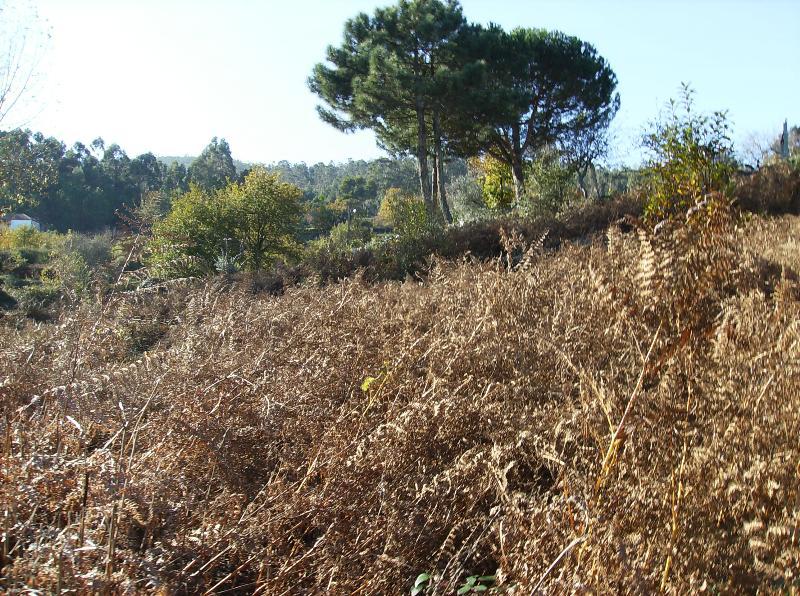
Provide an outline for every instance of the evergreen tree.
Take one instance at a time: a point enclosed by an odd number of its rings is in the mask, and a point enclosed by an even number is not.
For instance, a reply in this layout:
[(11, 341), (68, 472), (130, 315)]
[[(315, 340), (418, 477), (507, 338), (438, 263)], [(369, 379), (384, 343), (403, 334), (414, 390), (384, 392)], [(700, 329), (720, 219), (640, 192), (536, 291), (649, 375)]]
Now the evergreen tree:
[(237, 172), (231, 154), (230, 148), (226, 140), (213, 137), (209, 145), (203, 151), (191, 164), (188, 169), (188, 175), (189, 181), (206, 191), (218, 190), (237, 180)]
[(592, 149), (602, 142), (602, 136), (619, 108), (619, 95), (614, 93), (617, 83), (614, 72), (591, 45), (575, 37), (541, 29), (517, 29), (508, 34), (497, 28), (484, 31), (481, 50), (487, 58), (486, 86), (498, 93), (483, 96), (484, 126), (472, 129), (468, 141), (509, 166), (513, 176), (516, 202), (520, 200), (525, 187), (525, 163), (537, 157), (542, 151), (554, 149), (584, 160), (594, 156)]
[[(466, 23), (459, 4), (454, 0), (401, 0), (397, 5), (375, 10), (373, 18), (363, 13), (345, 23), (344, 41), (340, 47), (328, 47), (327, 58), (330, 65), (317, 64), (309, 81), (309, 87), (329, 106), (317, 108), (323, 120), (344, 131), (369, 128), (375, 131), (380, 145), (393, 154), (413, 154), (417, 157), (420, 192), (429, 208), (433, 208), (434, 192), (439, 186), (431, 176), (429, 157), (432, 147), (436, 165), (443, 162), (439, 132), (439, 122), (445, 102), (442, 98), (445, 87), (440, 75), (447, 67), (453, 44)], [(434, 170), (440, 178), (438, 165)]]

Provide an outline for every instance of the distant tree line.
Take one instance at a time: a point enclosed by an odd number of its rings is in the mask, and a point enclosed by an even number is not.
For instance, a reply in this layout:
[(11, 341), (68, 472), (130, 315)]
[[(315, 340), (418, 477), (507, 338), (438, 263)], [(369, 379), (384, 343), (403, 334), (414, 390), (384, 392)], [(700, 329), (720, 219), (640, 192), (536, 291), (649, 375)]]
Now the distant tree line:
[[(91, 232), (119, 225), (119, 211), (142, 209), (153, 219), (166, 214), (175, 200), (195, 185), (206, 193), (224, 188), (229, 182), (242, 182), (253, 166), (233, 159), (230, 146), (224, 139), (214, 138), (198, 157), (162, 158), (148, 152), (132, 158), (117, 144), (107, 145), (100, 137), (88, 145), (79, 142), (68, 148), (61, 140), (27, 130), (0, 131), (0, 207), (26, 212), (54, 230)], [(264, 166), (267, 172), (278, 174), (282, 181), (295, 185), (302, 191), (301, 200), (312, 235), (323, 233), (355, 211), (360, 216), (375, 216), (386, 190), (395, 187), (410, 195), (416, 188), (416, 166), (411, 158), (352, 160), (339, 164), (334, 163), (309, 165), (284, 161)], [(466, 162), (456, 160), (448, 165), (446, 175), (448, 179), (466, 174)]]
[(149, 193), (158, 193), (167, 198), (178, 196), (188, 191), (191, 182), (205, 189), (223, 186), (237, 177), (227, 142), (215, 139), (188, 168), (178, 163), (165, 164), (150, 152), (132, 158), (117, 144), (106, 145), (100, 137), (88, 146), (78, 142), (68, 149), (60, 140), (27, 130), (17, 130), (0, 131), (0, 206), (26, 212), (56, 230), (94, 231), (118, 224), (117, 215), (120, 209), (138, 207)]

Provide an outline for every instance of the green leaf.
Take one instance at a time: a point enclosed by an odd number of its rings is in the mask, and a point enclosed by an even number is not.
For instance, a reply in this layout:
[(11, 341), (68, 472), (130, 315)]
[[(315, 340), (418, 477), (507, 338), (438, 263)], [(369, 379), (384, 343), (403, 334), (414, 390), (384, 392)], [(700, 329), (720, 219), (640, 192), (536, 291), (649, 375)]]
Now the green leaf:
[(467, 593), (468, 592), (472, 589), (472, 586), (468, 585), (463, 585), (457, 592), (458, 595), (462, 595)]
[[(375, 377), (367, 376), (364, 380), (361, 385), (361, 390), (366, 393), (369, 389), (373, 382), (374, 382), (378, 379)], [(426, 575), (421, 573), (420, 578), (422, 575)]]
[(496, 582), (496, 575), (488, 575), (484, 576), (481, 576), (477, 579), (481, 582), (486, 583), (492, 583)]
[(487, 591), (488, 589), (488, 587), (484, 585), (480, 584), (473, 588), (474, 591), (479, 592)]
[(430, 574), (426, 573), (422, 573), (416, 578), (414, 586), (416, 587), (429, 581), (431, 577)]
[(424, 591), (426, 587), (427, 582), (431, 579), (431, 575), (427, 573), (422, 573), (416, 577), (414, 586), (411, 591), (411, 596), (416, 596)]

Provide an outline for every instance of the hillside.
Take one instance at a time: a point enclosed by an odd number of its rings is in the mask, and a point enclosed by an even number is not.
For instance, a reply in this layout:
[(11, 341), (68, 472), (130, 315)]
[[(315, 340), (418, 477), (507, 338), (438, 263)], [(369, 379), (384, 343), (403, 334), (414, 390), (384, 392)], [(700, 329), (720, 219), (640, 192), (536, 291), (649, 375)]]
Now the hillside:
[[(425, 594), (452, 594), (459, 586), (498, 586), (510, 593), (654, 593), (796, 591), (800, 588), (800, 287), (800, 217), (737, 220), (721, 208), (706, 222), (695, 217), (659, 232), (618, 230), (549, 253), (534, 245), (513, 269), (506, 260), (437, 262), (423, 280), (369, 284), (357, 278), (326, 287), (292, 286), (280, 298), (257, 292), (257, 279), (193, 281), (87, 301), (54, 324), (0, 325), (4, 452), (2, 499), (6, 513), (5, 589), (196, 593), (201, 589), (230, 593), (409, 593), (418, 577)], [(523, 250), (510, 229), (505, 247)]]

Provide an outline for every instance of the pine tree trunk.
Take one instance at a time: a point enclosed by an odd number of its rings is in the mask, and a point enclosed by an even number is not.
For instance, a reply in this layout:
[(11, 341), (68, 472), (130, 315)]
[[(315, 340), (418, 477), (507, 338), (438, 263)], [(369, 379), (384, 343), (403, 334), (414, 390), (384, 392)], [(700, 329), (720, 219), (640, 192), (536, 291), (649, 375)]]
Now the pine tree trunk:
[(438, 194), (439, 186), (438, 182), (439, 170), (439, 158), (438, 154), (435, 150), (432, 159), (432, 182), (431, 186), (432, 190), (432, 203), (437, 205), (438, 199)]
[(418, 97), (416, 111), (418, 132), (417, 155), (420, 186), (421, 193), (427, 207), (432, 211), (433, 204), (431, 195), (430, 176), (428, 167), (427, 150), (427, 128), (425, 120), (425, 113), (423, 101)]
[(514, 155), (512, 166), (512, 171), (514, 186), (515, 202), (515, 206), (519, 206), (523, 198), (525, 186), (524, 174), (521, 157), (517, 155)]
[(514, 184), (515, 202), (515, 206), (519, 206), (524, 195), (525, 183), (523, 165), (523, 160), (520, 131), (519, 126), (514, 126), (512, 130), (512, 173)]
[(594, 196), (592, 197), (599, 200), (601, 195), (596, 169), (593, 163), (590, 163), (589, 167), (589, 171), (591, 187), (593, 190)]
[(452, 215), (447, 202), (446, 196), (444, 176), (444, 164), (439, 114), (437, 109), (433, 114), (433, 128), (435, 151), (435, 185), (438, 186), (438, 198), (441, 211), (445, 221), (449, 224), (453, 222)]

